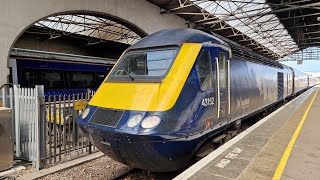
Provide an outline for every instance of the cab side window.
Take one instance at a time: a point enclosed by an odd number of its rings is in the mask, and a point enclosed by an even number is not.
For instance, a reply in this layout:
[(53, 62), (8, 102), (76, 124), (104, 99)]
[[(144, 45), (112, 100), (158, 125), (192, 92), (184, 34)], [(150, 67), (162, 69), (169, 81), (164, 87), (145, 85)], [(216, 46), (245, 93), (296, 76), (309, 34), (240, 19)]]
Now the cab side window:
[(198, 58), (197, 64), (196, 65), (196, 69), (200, 86), (201, 90), (203, 91), (207, 91), (212, 89), (212, 67), (210, 58), (210, 54), (208, 50), (202, 50)]

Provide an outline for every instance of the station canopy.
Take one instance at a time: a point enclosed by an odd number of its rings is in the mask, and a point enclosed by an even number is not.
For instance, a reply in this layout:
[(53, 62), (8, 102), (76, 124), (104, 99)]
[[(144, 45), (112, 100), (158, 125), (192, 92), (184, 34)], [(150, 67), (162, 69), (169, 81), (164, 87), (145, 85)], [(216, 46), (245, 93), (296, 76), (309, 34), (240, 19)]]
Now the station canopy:
[[(288, 55), (279, 59), (279, 61), (312, 61), (316, 60), (319, 61), (320, 59), (320, 48), (318, 47), (307, 47), (309, 48), (302, 49), (302, 50)], [(301, 65), (301, 62), (300, 63)]]
[[(189, 24), (197, 27), (201, 27), (207, 30), (218, 34), (234, 41), (274, 60), (278, 60), (289, 55), (291, 56), (295, 53), (310, 47), (316, 47), (320, 45), (320, 4), (319, 0), (147, 0), (160, 7), (163, 14), (175, 14), (185, 19)], [(312, 48), (308, 52), (316, 49)]]
[(92, 15), (80, 14), (68, 14), (66, 15), (59, 15), (48, 17), (37, 22), (32, 27), (27, 30), (28, 33), (39, 34), (47, 34), (50, 39), (58, 38), (62, 36), (68, 36), (85, 39), (87, 41), (87, 45), (91, 45), (103, 42), (108, 42), (112, 41), (131, 45), (141, 39), (142, 37), (128, 27), (115, 21), (101, 17)]
[[(320, 40), (320, 4), (319, 0), (146, 0), (160, 7), (161, 14), (175, 14), (185, 19), (187, 24), (193, 27), (207, 30), (220, 35), (247, 47), (253, 51), (275, 60), (295, 60), (304, 58), (303, 54), (311, 54), (319, 50)], [(58, 38), (62, 36), (68, 36), (85, 39), (87, 45), (91, 45), (111, 41), (131, 45), (141, 39), (145, 35), (140, 33), (128, 24), (122, 23), (116, 19), (90, 14), (67, 14), (48, 17), (39, 21), (26, 31), (29, 33), (46, 34), (51, 39)], [(307, 57), (316, 57), (314, 54)]]

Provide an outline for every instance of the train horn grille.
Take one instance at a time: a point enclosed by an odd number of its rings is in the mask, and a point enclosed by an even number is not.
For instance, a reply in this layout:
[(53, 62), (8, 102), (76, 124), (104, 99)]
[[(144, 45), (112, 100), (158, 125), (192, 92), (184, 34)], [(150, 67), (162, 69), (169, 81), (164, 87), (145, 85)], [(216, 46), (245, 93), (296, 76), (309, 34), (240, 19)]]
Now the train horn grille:
[(93, 115), (89, 121), (90, 123), (97, 124), (101, 125), (115, 128), (118, 124), (124, 112), (125, 111), (120, 110), (108, 109), (101, 108), (97, 108)]

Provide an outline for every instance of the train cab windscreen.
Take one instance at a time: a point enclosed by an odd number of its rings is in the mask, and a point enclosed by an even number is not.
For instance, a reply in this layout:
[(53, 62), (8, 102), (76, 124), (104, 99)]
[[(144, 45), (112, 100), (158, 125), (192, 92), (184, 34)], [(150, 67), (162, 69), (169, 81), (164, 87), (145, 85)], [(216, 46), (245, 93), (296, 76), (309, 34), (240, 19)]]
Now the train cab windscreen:
[(161, 81), (165, 77), (169, 70), (178, 52), (178, 48), (169, 48), (165, 49), (157, 49), (138, 51), (131, 51), (127, 52), (116, 66), (112, 71), (107, 81), (145, 81), (154, 82)]

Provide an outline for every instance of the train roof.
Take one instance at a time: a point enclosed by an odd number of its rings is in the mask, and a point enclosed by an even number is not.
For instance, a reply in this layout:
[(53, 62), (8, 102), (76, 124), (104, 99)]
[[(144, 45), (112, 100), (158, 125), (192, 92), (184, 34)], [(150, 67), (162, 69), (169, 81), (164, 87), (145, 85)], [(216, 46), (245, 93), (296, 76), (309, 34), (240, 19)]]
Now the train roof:
[(186, 28), (175, 28), (173, 29), (169, 29), (163, 30), (147, 36), (133, 45), (128, 48), (128, 50), (136, 49), (140, 49), (154, 47), (178, 45), (179, 46), (184, 43), (201, 43), (208, 42), (220, 44), (230, 47), (233, 55), (256, 63), (262, 64), (273, 67), (280, 68), (282, 69), (283, 67), (280, 63), (265, 57), (253, 52), (247, 48), (246, 48), (223, 37), (221, 37), (215, 34), (210, 34), (201, 30)]
[(131, 49), (140, 49), (150, 47), (168, 46), (173, 45), (177, 45), (179, 46), (184, 43), (198, 43), (209, 42), (221, 44), (228, 46), (225, 42), (218, 38), (212, 35), (202, 31), (194, 29), (186, 28), (176, 28), (172, 29), (166, 29), (147, 36), (133, 45), (129, 47), (129, 51)]
[(79, 55), (62, 53), (52, 52), (43, 51), (26, 49), (17, 48), (13, 48), (10, 53), (10, 57), (18, 59), (21, 58), (29, 58), (41, 60), (58, 60), (65, 61), (84, 62), (93, 63), (114, 65), (116, 61), (116, 59), (105, 58), (88, 56)]

